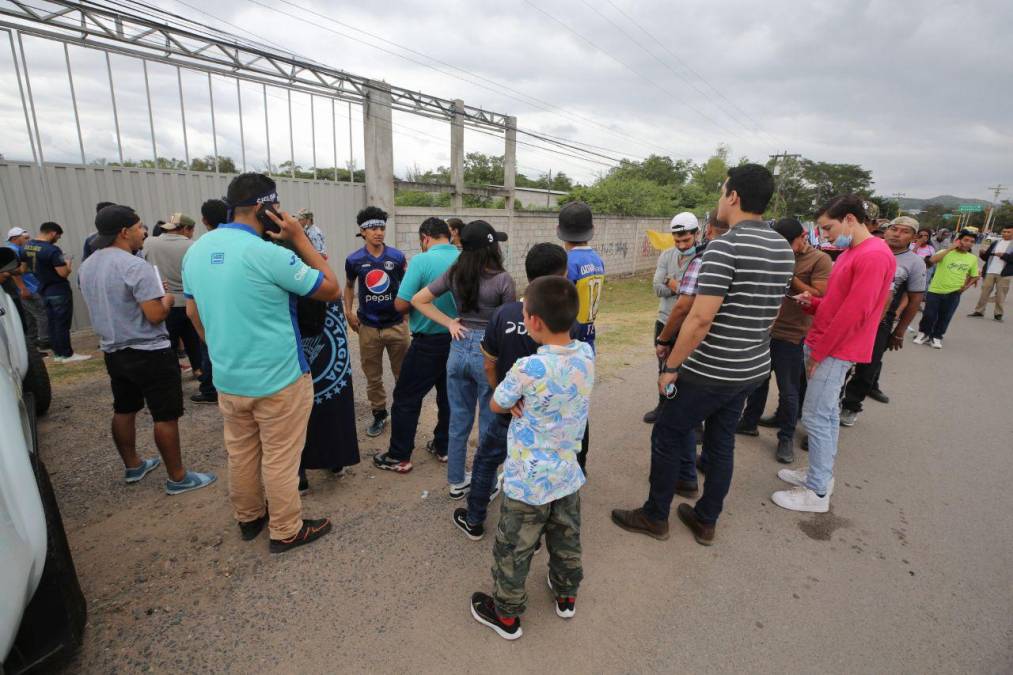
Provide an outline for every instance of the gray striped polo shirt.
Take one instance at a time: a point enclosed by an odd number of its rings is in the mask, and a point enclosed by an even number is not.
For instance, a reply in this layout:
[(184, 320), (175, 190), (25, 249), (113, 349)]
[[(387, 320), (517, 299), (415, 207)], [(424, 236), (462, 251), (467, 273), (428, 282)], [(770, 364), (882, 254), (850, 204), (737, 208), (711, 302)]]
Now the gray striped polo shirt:
[(717, 296), (724, 298), (708, 333), (696, 350), (685, 360), (680, 369), (680, 378), (689, 382), (713, 386), (744, 386), (762, 381), (770, 372), (769, 338), (771, 326), (775, 319), (792, 277), (795, 259), (789, 243), (762, 221), (741, 221), (723, 236), (709, 243), (703, 256), (698, 282), (698, 295)]

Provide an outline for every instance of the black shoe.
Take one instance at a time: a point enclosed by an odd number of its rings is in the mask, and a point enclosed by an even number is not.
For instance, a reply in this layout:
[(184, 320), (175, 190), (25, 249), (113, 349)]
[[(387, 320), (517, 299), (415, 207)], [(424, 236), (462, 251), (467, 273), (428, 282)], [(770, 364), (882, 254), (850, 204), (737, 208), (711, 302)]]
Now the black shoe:
[(388, 418), (385, 411), (382, 415), (374, 413), (374, 417), (373, 421), (366, 430), (366, 435), (369, 437), (376, 437), (383, 433), (383, 431), (387, 424)]
[(735, 433), (738, 434), (748, 436), (755, 437), (759, 436), (759, 432), (755, 426), (751, 427), (745, 426), (741, 420), (740, 421), (735, 430)]
[(306, 476), (299, 476), (299, 481), (298, 488), (300, 496), (306, 494), (309, 490), (309, 485), (308, 480)]
[(775, 414), (767, 417), (761, 417), (758, 421), (758, 425), (767, 428), (779, 428), (779, 423)]
[(467, 509), (463, 508), (458, 508), (453, 512), (452, 519), (455, 525), (464, 532), (467, 537), (474, 541), (478, 541), (482, 539), (484, 535), (484, 525), (480, 524), (472, 525), (468, 523), (467, 516)]
[(509, 624), (503, 621), (498, 615), (493, 598), (486, 594), (478, 592), (472, 595), (470, 604), (472, 615), (476, 621), (492, 629), (503, 638), (509, 640), (514, 640), (522, 637), (521, 621), (520, 617), (514, 617)]
[(994, 315), (994, 320), (998, 322), (1002, 322), (1003, 320), (1003, 315), (996, 315), (995, 317)]
[(411, 461), (405, 460), (398, 460), (390, 457), (389, 453), (378, 453), (373, 456), (373, 463), (378, 469), (392, 471), (398, 473), (407, 473), (411, 471), (413, 467)]
[(218, 398), (217, 393), (213, 394), (207, 394), (199, 392), (190, 396), (191, 402), (201, 404), (218, 404)]
[(302, 526), (297, 534), (287, 539), (279, 540), (271, 539), (269, 549), (271, 553), (281, 553), (312, 542), (324, 536), (330, 532), (332, 528), (332, 524), (330, 520), (326, 518), (309, 520), (304, 519)]
[(689, 498), (697, 497), (698, 493), (698, 483), (689, 481), (677, 480), (675, 484), (675, 491), (678, 495)]
[(890, 400), (888, 395), (878, 389), (873, 389), (868, 392), (868, 397), (876, 401), (884, 404), (888, 404)]
[(268, 515), (266, 514), (255, 520), (247, 522), (239, 522), (238, 524), (241, 534), (242, 541), (250, 541), (256, 538), (260, 533), (268, 522)]
[(551, 572), (547, 578), (549, 588), (555, 599), (555, 610), (558, 617), (566, 619), (571, 618), (575, 615), (575, 597), (571, 596), (562, 596), (558, 595), (554, 586), (552, 585)]
[(794, 454), (793, 439), (779, 439), (776, 454), (776, 458), (778, 462), (788, 464), (794, 462)]
[(448, 457), (446, 453), (440, 454), (435, 445), (435, 439), (431, 439), (425, 446), (426, 451), (432, 455), (440, 462), (444, 464), (448, 462)]
[(800, 446), (802, 450), (808, 452), (809, 450), (809, 436), (805, 435), (802, 440)]
[(971, 317), (982, 317), (985, 315), (981, 312), (974, 311), (966, 316)]
[(654, 424), (656, 422), (659, 412), (660, 406), (655, 408), (644, 414), (643, 418), (643, 422), (650, 424)]

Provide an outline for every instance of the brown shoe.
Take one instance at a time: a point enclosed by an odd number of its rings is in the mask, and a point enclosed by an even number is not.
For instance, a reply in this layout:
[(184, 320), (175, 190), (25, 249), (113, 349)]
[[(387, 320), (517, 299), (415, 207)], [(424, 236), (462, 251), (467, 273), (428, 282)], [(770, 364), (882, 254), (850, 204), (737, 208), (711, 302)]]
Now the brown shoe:
[(693, 507), (685, 503), (680, 503), (677, 508), (677, 515), (681, 522), (685, 525), (693, 532), (696, 542), (705, 546), (709, 546), (714, 543), (715, 529), (715, 525), (708, 525), (701, 522), (698, 518)]
[(644, 513), (642, 507), (634, 510), (622, 510), (616, 509), (612, 511), (611, 516), (614, 523), (623, 529), (632, 532), (645, 534), (659, 540), (667, 540), (669, 536), (669, 525), (667, 521), (656, 521), (648, 518)]
[(698, 493), (698, 483), (696, 482), (677, 480), (675, 484), (675, 491), (678, 495), (689, 498), (697, 497)]

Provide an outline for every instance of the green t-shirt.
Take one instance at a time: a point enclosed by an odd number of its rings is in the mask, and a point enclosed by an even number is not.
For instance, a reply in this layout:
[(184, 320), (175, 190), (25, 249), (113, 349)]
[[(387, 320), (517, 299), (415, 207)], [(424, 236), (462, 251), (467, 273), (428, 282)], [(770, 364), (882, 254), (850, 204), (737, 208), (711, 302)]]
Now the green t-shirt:
[(937, 265), (928, 291), (937, 294), (948, 294), (962, 289), (968, 277), (979, 277), (978, 260), (974, 254), (954, 250), (945, 255)]
[[(459, 256), (459, 250), (451, 244), (442, 244), (430, 247), (426, 252), (415, 255), (410, 259), (407, 270), (400, 284), (397, 298), (410, 303), (412, 298), (417, 292), (437, 279), (452, 266)], [(447, 329), (425, 317), (413, 307), (408, 315), (411, 333), (437, 334), (448, 333)], [(443, 313), (452, 318), (457, 318), (456, 306), (452, 293), (448, 292), (438, 297), (434, 303)]]

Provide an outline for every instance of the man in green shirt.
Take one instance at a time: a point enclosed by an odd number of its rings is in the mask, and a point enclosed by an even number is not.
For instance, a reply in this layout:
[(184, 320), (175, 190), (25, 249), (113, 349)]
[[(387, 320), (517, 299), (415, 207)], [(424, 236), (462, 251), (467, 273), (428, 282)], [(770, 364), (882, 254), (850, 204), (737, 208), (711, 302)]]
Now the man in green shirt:
[(932, 347), (942, 349), (942, 339), (959, 304), (961, 294), (969, 287), (976, 284), (979, 277), (978, 259), (971, 251), (976, 239), (973, 233), (965, 230), (961, 232), (949, 247), (936, 253), (929, 259), (937, 268), (928, 289), (918, 334), (914, 338), (915, 344), (925, 344), (930, 341)]
[[(437, 395), (437, 421), (432, 440), (425, 447), (442, 462), (446, 462), (450, 413), (446, 389), (446, 368), (452, 339), (447, 329), (429, 319), (413, 308), (410, 302), (413, 295), (441, 276), (457, 259), (459, 251), (451, 242), (451, 233), (448, 224), (440, 218), (430, 217), (419, 226), (419, 234), (421, 253), (412, 257), (395, 299), (395, 309), (408, 314), (412, 338), (395, 387), (391, 412), (391, 439), (388, 452), (374, 455), (374, 465), (381, 469), (407, 474), (412, 468), (411, 458), (423, 399), (435, 386)], [(457, 317), (456, 305), (449, 291), (436, 299), (434, 304), (449, 317)]]

